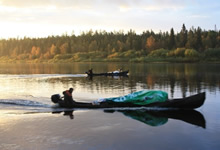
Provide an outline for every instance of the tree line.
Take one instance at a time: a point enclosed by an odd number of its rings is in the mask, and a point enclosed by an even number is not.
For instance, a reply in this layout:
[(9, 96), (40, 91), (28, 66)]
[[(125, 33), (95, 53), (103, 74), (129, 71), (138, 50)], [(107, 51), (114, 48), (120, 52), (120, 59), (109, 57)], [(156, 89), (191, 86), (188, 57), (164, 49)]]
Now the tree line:
[(70, 59), (73, 61), (90, 60), (108, 60), (127, 60), (133, 57), (146, 59), (155, 57), (154, 58), (184, 57), (188, 57), (190, 58), (195, 57), (199, 59), (207, 58), (220, 60), (220, 31), (212, 30), (207, 31), (203, 30), (199, 27), (196, 28), (192, 27), (188, 30), (186, 29), (185, 24), (183, 24), (180, 32), (175, 33), (174, 29), (172, 27), (170, 31), (156, 33), (151, 30), (144, 31), (142, 34), (136, 34), (134, 30), (131, 30), (126, 33), (122, 31), (115, 32), (97, 31), (93, 31), (83, 32), (77, 36), (75, 34), (69, 35), (65, 34), (61, 36), (49, 36), (45, 38), (29, 38), (25, 37), (21, 39), (17, 38), (3, 39), (0, 40), (0, 57), (3, 58), (19, 60), (35, 60)]

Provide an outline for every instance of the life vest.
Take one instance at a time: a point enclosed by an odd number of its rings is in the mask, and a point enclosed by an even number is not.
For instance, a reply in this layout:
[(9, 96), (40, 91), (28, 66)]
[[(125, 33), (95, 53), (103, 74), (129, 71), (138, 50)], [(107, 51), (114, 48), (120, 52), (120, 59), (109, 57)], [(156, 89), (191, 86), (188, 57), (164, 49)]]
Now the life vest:
[(65, 93), (68, 94), (66, 95), (71, 97), (73, 95), (68, 91), (70, 90), (66, 90)]

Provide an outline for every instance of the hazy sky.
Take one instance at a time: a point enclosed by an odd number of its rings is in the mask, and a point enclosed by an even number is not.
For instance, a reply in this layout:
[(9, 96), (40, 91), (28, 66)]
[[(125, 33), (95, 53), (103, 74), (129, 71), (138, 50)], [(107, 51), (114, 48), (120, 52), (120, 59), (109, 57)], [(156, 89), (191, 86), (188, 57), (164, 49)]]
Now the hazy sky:
[(173, 27), (175, 32), (180, 31), (184, 22), (188, 30), (192, 26), (196, 27), (200, 26), (202, 29), (209, 30), (214, 30), (215, 24), (219, 30), (220, 28), (220, 0), (0, 0), (0, 38), (17, 37), (46, 37), (50, 35), (61, 35), (64, 33), (70, 34), (74, 32), (77, 35), (83, 31), (96, 30), (117, 31), (122, 30), (126, 32), (130, 29), (135, 30), (137, 34), (150, 29), (156, 32), (163, 31), (169, 31)]

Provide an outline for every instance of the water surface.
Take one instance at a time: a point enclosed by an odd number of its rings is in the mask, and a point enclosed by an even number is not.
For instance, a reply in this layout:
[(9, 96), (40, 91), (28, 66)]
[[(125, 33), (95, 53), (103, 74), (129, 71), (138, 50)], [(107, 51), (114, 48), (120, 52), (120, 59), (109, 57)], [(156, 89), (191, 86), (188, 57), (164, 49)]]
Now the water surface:
[[(0, 149), (20, 149), (24, 150), (37, 149), (118, 149), (196, 149), (219, 149), (220, 145), (218, 141), (220, 133), (220, 123), (219, 119), (220, 111), (219, 107), (220, 103), (219, 99), (220, 93), (220, 77), (219, 64), (138, 64), (116, 63), (76, 63), (72, 64), (0, 64), (0, 140)], [(100, 109), (96, 110), (82, 109), (62, 109), (51, 103), (50, 95), (60, 93), (72, 86), (75, 90), (73, 94), (75, 100), (80, 101), (90, 102), (99, 98), (108, 97), (120, 96), (143, 89), (150, 90), (161, 90), (167, 92), (170, 99), (184, 97), (202, 92), (206, 92), (206, 100), (204, 105), (194, 111), (186, 112), (174, 112), (161, 110), (137, 109)], [(98, 77), (88, 78), (84, 72), (91, 68), (98, 73), (112, 71), (119, 69), (129, 70), (129, 77)]]

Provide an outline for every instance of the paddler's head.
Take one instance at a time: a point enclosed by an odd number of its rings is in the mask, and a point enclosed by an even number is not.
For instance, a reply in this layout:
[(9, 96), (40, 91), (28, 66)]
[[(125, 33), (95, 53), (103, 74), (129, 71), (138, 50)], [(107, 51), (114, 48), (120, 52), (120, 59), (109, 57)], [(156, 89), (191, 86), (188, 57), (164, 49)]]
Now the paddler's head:
[(69, 88), (69, 92), (72, 93), (74, 89), (73, 88)]

